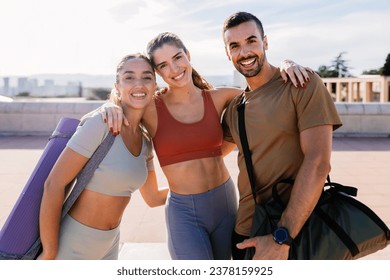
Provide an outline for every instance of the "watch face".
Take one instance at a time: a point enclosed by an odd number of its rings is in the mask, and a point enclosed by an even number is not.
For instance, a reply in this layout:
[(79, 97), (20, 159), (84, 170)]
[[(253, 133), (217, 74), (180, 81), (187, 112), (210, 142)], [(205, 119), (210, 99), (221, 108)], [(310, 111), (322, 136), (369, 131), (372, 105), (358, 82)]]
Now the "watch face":
[(274, 232), (274, 239), (277, 243), (282, 244), (288, 240), (288, 237), (289, 235), (286, 229), (282, 228), (277, 228)]
[(287, 240), (288, 233), (284, 229), (280, 228), (275, 231), (275, 239), (281, 242), (283, 242)]

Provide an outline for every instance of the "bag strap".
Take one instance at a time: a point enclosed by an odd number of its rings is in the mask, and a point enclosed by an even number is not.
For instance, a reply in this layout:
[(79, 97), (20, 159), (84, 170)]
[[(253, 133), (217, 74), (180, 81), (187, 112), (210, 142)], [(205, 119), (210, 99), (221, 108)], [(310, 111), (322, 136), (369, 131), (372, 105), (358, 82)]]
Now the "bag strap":
[(238, 120), (239, 134), (242, 148), (245, 160), (246, 166), (247, 171), (251, 187), (252, 193), (253, 199), (254, 197), (255, 204), (257, 204), (256, 195), (255, 184), (253, 167), (251, 155), (251, 151), (250, 151), (247, 137), (246, 133), (245, 122), (245, 95), (243, 92), (242, 97), (240, 103), (237, 108), (238, 114)]
[(78, 174), (76, 183), (71, 192), (69, 196), (65, 202), (63, 206), (62, 213), (62, 218), (64, 218), (79, 196), (92, 177), (95, 171), (110, 149), (115, 139), (112, 133), (108, 133), (108, 134), (93, 154), (79, 174)]

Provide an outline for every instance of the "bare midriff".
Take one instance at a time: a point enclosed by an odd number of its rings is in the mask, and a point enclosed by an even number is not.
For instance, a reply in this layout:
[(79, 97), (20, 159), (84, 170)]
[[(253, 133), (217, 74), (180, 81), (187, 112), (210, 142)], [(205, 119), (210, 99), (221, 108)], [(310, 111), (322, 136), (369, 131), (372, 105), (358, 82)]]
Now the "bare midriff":
[(111, 196), (85, 189), (81, 194), (69, 212), (69, 215), (82, 224), (100, 230), (110, 230), (116, 228), (120, 224), (123, 213), (131, 198), (127, 196)]
[(197, 194), (206, 192), (220, 186), (228, 180), (230, 176), (221, 156), (217, 156), (186, 161), (164, 166), (162, 169), (168, 181), (169, 185), (171, 191), (180, 194)]

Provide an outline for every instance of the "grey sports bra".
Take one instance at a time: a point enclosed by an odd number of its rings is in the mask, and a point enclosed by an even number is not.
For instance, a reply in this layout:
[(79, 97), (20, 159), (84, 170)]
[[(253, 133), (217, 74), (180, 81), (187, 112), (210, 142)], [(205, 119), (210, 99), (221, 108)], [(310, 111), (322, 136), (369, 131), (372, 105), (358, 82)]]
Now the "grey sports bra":
[[(120, 135), (115, 138), (114, 143), (106, 156), (95, 171), (93, 176), (86, 187), (86, 189), (108, 195), (115, 196), (129, 196), (145, 183), (149, 170), (154, 170), (153, 161), (152, 143), (143, 136), (142, 148), (140, 155), (136, 157), (129, 152)], [(76, 132), (67, 144), (68, 147), (84, 156), (90, 158), (102, 141), (108, 132), (108, 127), (102, 120), (101, 113), (97, 113), (92, 116), (87, 118), (81, 123)]]

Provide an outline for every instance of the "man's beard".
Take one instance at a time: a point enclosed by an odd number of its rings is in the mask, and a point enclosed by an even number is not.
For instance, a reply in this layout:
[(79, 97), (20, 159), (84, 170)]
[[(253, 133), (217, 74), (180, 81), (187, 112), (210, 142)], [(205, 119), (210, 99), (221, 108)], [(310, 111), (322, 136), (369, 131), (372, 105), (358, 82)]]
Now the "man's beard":
[[(260, 57), (256, 56), (256, 62), (254, 63), (257, 63), (256, 67), (250, 70), (242, 70), (238, 60), (236, 67), (237, 71), (247, 78), (250, 78), (258, 75), (262, 69), (265, 59), (265, 51), (264, 54), (260, 59), (258, 58)], [(242, 60), (241, 58), (240, 62)]]

